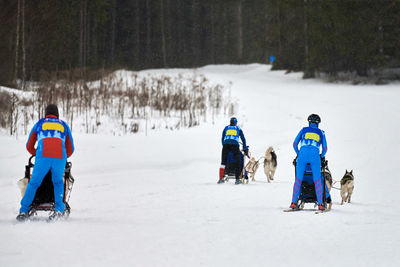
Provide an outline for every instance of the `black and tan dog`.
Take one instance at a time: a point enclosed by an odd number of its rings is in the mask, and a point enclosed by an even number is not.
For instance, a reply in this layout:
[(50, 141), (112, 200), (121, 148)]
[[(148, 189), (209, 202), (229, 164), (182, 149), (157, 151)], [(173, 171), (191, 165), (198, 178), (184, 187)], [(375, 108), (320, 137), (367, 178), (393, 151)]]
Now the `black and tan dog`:
[(346, 169), (346, 171), (343, 177), (340, 182), (341, 184), (341, 199), (342, 197), (341, 205), (345, 202), (346, 202), (350, 203), (351, 199), (351, 196), (353, 192), (354, 186), (354, 180), (353, 171), (352, 169), (349, 173)]
[(324, 178), (329, 191), (330, 192), (331, 192), (332, 184), (333, 186), (333, 181), (332, 176), (327, 164), (325, 164), (322, 168), (322, 169), (321, 173)]

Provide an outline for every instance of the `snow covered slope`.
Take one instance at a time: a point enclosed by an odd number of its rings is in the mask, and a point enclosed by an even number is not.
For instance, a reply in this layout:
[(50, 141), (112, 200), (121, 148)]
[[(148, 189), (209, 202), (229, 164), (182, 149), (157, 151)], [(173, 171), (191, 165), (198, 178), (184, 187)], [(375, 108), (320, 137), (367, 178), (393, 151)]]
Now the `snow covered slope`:
[[(50, 224), (42, 222), (15, 223), (20, 199), (16, 181), (23, 176), (28, 155), (24, 147), (27, 138), (21, 136), (16, 139), (0, 135), (0, 266), (262, 266), (399, 266), (400, 226), (398, 191), (400, 184), (398, 158), (400, 129), (399, 84), (380, 86), (356, 86), (341, 84), (327, 84), (317, 80), (301, 80), (301, 73), (285, 75), (282, 71), (270, 72), (270, 65), (240, 65), (208, 66), (197, 70), (216, 82), (232, 82), (232, 96), (239, 102), (238, 120), (244, 131), (252, 154), (259, 158), (271, 144), (278, 153), (278, 166), (275, 181), (268, 184), (261, 168), (256, 175), (256, 181), (247, 185), (216, 184), (220, 162), (221, 132), (230, 119), (179, 131), (153, 131), (146, 136), (142, 134), (118, 137), (106, 135), (75, 135), (76, 153), (70, 158), (73, 163), (72, 172), (76, 180), (70, 202), (72, 212), (69, 221)], [(351, 204), (340, 205), (339, 190), (333, 190), (333, 211), (317, 215), (309, 211), (290, 213), (281, 212), (290, 205), (294, 177), (292, 141), (311, 113), (318, 113), (322, 119), (321, 128), (325, 130), (328, 144), (327, 158), (335, 180), (340, 180), (346, 170), (354, 169), (355, 188)], [(154, 72), (172, 72), (184, 70), (154, 70)]]

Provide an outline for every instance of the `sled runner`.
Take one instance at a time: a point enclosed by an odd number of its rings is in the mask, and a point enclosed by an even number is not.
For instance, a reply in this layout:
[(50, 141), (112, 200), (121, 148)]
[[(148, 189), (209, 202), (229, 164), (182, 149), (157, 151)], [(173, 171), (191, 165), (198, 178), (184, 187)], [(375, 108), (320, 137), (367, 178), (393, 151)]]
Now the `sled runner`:
[[(35, 196), (28, 213), (29, 217), (36, 215), (38, 211), (54, 211), (55, 206), (54, 193), (54, 189), (52, 181), (51, 170), (49, 170), (36, 192)], [(64, 196), (63, 201), (66, 207), (63, 215), (66, 219), (69, 215), (71, 209), (68, 203), (72, 189), (74, 181), (71, 171), (72, 163), (67, 161), (66, 164), (63, 177), (64, 183)], [(34, 165), (31, 160), (35, 157), (31, 156), (29, 159), (28, 163), (25, 167), (25, 177), (18, 181), (18, 185), (21, 191), (22, 198), (24, 196), (26, 188), (28, 184), (31, 177), (31, 169)]]
[[(300, 195), (296, 204), (297, 208), (295, 209), (290, 209), (284, 210), (285, 212), (296, 211), (304, 209), (305, 203), (314, 203), (318, 207), (317, 196), (315, 191), (315, 187), (313, 179), (312, 170), (310, 164), (307, 164), (304, 174), (303, 180), (301, 186), (301, 190)], [(325, 179), (326, 178), (324, 174), (327, 172), (323, 171), (328, 168), (327, 163), (324, 159), (321, 163), (321, 174), (323, 178), (321, 181), (324, 189), (323, 192), (323, 205), (325, 209), (322, 211), (318, 211), (315, 213), (320, 213), (329, 211), (331, 209), (332, 203), (328, 188)], [(293, 162), (296, 171), (296, 159)]]

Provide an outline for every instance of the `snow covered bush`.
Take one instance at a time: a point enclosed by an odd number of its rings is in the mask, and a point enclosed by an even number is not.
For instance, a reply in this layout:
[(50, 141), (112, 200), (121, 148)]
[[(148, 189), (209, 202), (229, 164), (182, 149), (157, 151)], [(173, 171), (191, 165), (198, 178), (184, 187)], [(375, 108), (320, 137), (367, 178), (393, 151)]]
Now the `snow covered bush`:
[[(34, 83), (27, 85), (27, 90), (32, 93), (27, 95), (17, 90), (19, 95), (13, 93), (15, 110), (4, 106), (7, 110), (6, 114), (16, 116), (13, 121), (22, 121), (16, 124), (15, 129), (11, 126), (11, 120), (0, 118), (1, 127), (11, 127), (10, 135), (14, 133), (20, 125), (24, 125), (23, 131), (26, 135), (27, 123), (33, 124), (35, 120), (44, 116), (44, 110), (47, 104), (54, 103), (58, 105), (61, 118), (69, 123), (74, 131), (89, 133), (102, 133), (123, 134), (141, 132), (146, 132), (151, 129), (178, 129), (182, 127), (192, 127), (209, 120), (214, 121), (215, 117), (230, 112), (232, 107), (226, 88), (230, 86), (210, 82), (204, 75), (198, 74), (150, 74), (122, 71), (118, 71), (104, 77), (99, 80), (90, 82), (65, 80), (49, 80), (39, 83)], [(2, 100), (11, 96), (5, 91)], [(3, 101), (10, 103), (9, 99)]]

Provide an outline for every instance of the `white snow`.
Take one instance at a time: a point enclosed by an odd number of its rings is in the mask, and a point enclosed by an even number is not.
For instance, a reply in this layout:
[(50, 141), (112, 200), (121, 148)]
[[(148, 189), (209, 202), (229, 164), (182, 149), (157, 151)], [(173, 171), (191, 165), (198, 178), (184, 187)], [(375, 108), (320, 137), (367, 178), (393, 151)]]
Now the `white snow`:
[[(24, 167), (29, 156), (25, 149), (26, 136), (12, 137), (0, 135), (0, 266), (255, 266), (400, 266), (400, 222), (398, 194), (400, 183), (398, 159), (400, 129), (399, 84), (379, 86), (367, 85), (328, 84), (318, 80), (302, 80), (300, 72), (286, 75), (281, 71), (271, 71), (268, 65), (235, 65), (209, 66), (196, 70), (215, 82), (232, 83), (232, 96), (238, 100), (239, 109), (236, 115), (243, 129), (252, 154), (258, 159), (271, 144), (278, 153), (278, 167), (275, 180), (269, 185), (261, 168), (257, 172), (255, 181), (247, 185), (217, 184), (221, 147), (221, 133), (229, 118), (194, 128), (177, 131), (150, 131), (146, 137), (143, 133), (126, 136), (92, 135), (74, 134), (76, 151), (71, 158), (73, 175), (76, 180), (70, 200), (72, 211), (69, 220), (49, 224), (42, 221), (17, 224), (15, 220), (19, 207), (20, 195), (15, 182), (24, 175)], [(333, 190), (333, 211), (317, 215), (310, 211), (291, 213), (281, 212), (290, 205), (294, 179), (292, 161), (295, 155), (291, 144), (310, 113), (318, 113), (322, 119), (321, 127), (326, 133), (328, 145), (327, 159), (335, 180), (340, 180), (346, 170), (354, 169), (355, 185), (352, 203), (341, 206), (339, 190)], [(165, 70), (152, 70), (161, 74)], [(184, 71), (180, 69), (165, 72)]]

